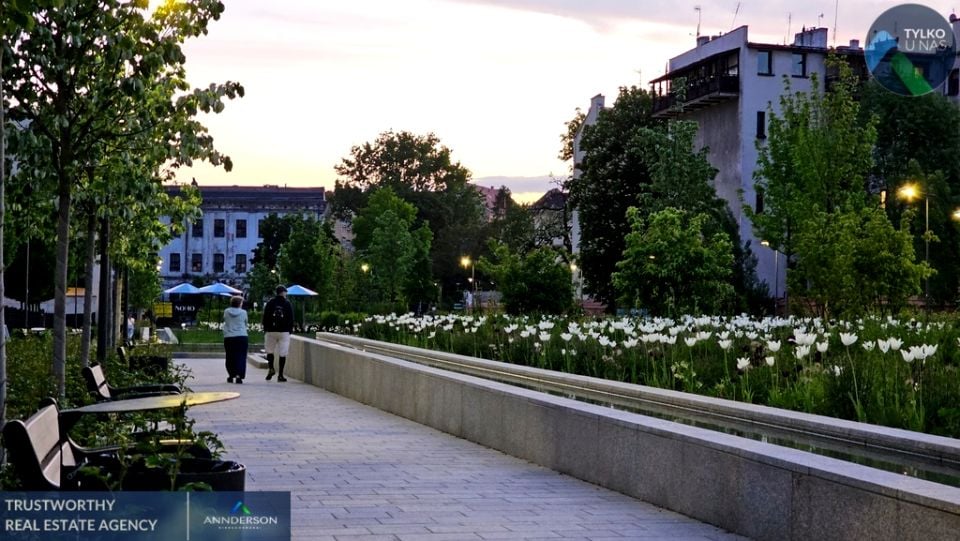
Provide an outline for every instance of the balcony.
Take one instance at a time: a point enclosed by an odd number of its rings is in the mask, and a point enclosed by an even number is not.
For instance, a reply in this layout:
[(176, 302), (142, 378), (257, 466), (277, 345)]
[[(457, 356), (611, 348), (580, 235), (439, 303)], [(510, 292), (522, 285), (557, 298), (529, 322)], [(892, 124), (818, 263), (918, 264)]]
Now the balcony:
[[(738, 98), (740, 90), (740, 80), (738, 75), (720, 75), (698, 80), (687, 81), (686, 90), (686, 100), (681, 104), (683, 112), (689, 112), (709, 107), (715, 104)], [(653, 116), (657, 118), (664, 118), (676, 116), (680, 113), (675, 107), (677, 103), (676, 92), (672, 91), (664, 95), (654, 96), (653, 105)]]

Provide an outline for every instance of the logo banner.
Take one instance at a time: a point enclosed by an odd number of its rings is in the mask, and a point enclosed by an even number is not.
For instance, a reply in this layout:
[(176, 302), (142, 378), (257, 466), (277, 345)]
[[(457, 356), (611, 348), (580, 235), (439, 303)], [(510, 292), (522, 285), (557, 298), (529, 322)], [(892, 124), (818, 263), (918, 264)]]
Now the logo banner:
[(7, 541), (204, 541), (290, 541), (290, 492), (0, 492), (0, 539)]

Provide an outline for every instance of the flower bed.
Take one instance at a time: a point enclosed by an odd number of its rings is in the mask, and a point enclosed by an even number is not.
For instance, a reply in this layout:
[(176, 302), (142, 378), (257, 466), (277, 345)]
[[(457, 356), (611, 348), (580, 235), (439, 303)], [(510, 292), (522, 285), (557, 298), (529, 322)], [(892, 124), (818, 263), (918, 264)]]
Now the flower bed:
[(582, 320), (524, 317), (451, 315), (419, 317), (395, 314), (370, 317), (348, 325), (344, 332), (363, 337), (561, 371), (719, 397), (954, 437), (960, 436), (960, 379), (957, 372), (958, 334), (951, 321), (927, 321), (868, 318), (855, 321), (824, 321), (813, 318), (686, 317), (674, 320), (633, 318)]

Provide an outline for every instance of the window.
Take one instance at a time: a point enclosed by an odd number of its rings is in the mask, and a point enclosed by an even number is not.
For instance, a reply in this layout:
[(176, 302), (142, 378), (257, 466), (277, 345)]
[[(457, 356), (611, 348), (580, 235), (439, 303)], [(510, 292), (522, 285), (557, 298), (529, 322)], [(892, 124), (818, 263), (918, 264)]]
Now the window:
[(192, 225), (192, 237), (203, 237), (203, 218), (196, 220)]
[(762, 187), (756, 187), (756, 197), (754, 210), (756, 214), (762, 214), (764, 211), (764, 193)]
[(245, 219), (237, 219), (235, 225), (235, 230), (236, 238), (247, 238), (247, 223)]
[(235, 273), (246, 273), (247, 269), (247, 263), (246, 254), (237, 254), (235, 261)]
[(201, 273), (203, 270), (203, 259), (201, 253), (192, 253), (191, 256), (191, 272), (196, 273)]
[(215, 253), (213, 260), (213, 272), (220, 273), (224, 272), (224, 267), (225, 259), (224, 254), (220, 253)]
[(762, 50), (758, 52), (758, 67), (757, 71), (758, 75), (773, 75), (772, 62), (772, 51), (766, 51)]
[(951, 71), (948, 80), (947, 91), (947, 95), (953, 97), (960, 95), (960, 70), (955, 69)]
[(792, 58), (792, 76), (797, 77), (807, 77), (806, 53), (793, 53)]
[(214, 237), (221, 238), (225, 237), (225, 219), (214, 219)]
[(756, 139), (766, 139), (765, 128), (765, 111), (757, 111), (756, 120)]
[(172, 253), (168, 256), (170, 257), (169, 264), (169, 272), (181, 272), (181, 254), (177, 253)]
[(262, 219), (258, 220), (257, 229), (257, 238), (263, 238), (263, 227), (264, 221), (265, 220)]

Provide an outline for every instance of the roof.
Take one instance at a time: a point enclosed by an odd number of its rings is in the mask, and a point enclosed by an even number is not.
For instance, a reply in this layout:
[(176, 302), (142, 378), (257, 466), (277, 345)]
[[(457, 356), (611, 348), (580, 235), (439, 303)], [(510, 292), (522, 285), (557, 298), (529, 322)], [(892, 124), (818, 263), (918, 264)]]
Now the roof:
[(557, 211), (562, 210), (565, 208), (568, 195), (557, 188), (553, 188), (547, 192), (539, 199), (531, 205), (530, 210), (552, 210)]
[[(200, 192), (202, 200), (201, 208), (253, 208), (265, 210), (280, 209), (308, 209), (323, 212), (326, 207), (325, 189), (321, 187), (292, 187), (273, 185), (261, 186), (197, 186)], [(183, 188), (179, 185), (165, 187), (170, 196), (177, 196)]]

